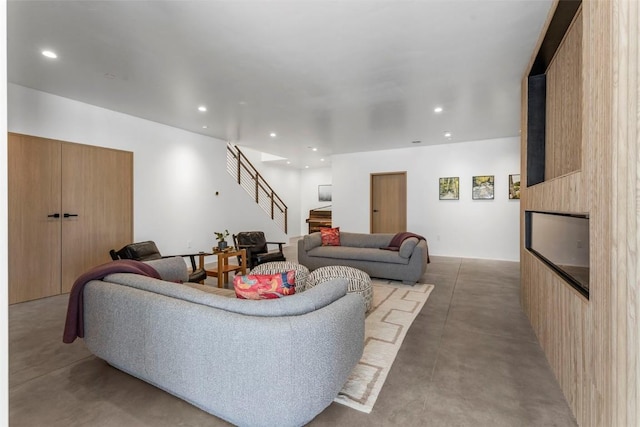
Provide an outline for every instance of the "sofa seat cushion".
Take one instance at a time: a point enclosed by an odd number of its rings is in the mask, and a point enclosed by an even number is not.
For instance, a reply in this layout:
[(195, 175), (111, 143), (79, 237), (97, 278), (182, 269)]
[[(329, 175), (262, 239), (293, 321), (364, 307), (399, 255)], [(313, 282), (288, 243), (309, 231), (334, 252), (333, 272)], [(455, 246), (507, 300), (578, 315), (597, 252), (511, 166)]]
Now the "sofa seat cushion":
[(320, 246), (313, 249), (308, 252), (308, 256), (315, 257), (350, 260), (370, 261), (397, 264), (408, 264), (409, 259), (400, 257), (399, 252), (383, 250), (379, 248), (364, 248), (343, 246), (337, 247)]

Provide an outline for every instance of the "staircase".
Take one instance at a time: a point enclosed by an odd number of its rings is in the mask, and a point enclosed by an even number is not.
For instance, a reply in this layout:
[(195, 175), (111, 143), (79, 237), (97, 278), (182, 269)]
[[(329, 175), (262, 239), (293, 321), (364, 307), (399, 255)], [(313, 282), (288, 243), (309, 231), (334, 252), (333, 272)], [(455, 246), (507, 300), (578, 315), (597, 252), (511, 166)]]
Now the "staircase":
[(287, 207), (282, 200), (273, 190), (270, 186), (236, 145), (227, 144), (227, 171), (236, 181), (286, 234), (287, 232)]

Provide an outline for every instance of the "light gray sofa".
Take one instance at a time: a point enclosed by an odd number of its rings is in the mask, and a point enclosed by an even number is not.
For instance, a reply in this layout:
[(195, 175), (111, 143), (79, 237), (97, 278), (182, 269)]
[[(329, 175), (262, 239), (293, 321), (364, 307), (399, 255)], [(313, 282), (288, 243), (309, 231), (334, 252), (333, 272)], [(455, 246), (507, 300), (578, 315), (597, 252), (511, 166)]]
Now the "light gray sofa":
[(317, 232), (305, 236), (298, 241), (298, 261), (312, 271), (320, 267), (331, 265), (341, 265), (353, 267), (368, 273), (371, 277), (375, 277), (401, 281), (406, 284), (414, 284), (419, 281), (426, 270), (428, 259), (428, 248), (425, 240), (420, 240), (414, 237), (404, 240), (398, 251), (392, 251), (379, 249), (388, 246), (395, 234), (383, 233), (371, 234), (340, 232), (340, 246), (322, 246), (321, 233)]
[[(212, 294), (196, 288), (201, 285), (184, 285), (128, 273), (118, 273), (88, 283), (84, 290), (84, 341), (91, 352), (115, 367), (156, 386), (214, 415), (240, 426), (297, 426), (305, 424), (331, 404), (362, 355), (364, 335), (364, 302), (359, 295), (347, 294), (347, 280), (332, 281), (305, 292), (275, 300), (249, 301)], [(187, 274), (184, 262), (179, 257), (149, 262), (166, 280), (186, 280)]]

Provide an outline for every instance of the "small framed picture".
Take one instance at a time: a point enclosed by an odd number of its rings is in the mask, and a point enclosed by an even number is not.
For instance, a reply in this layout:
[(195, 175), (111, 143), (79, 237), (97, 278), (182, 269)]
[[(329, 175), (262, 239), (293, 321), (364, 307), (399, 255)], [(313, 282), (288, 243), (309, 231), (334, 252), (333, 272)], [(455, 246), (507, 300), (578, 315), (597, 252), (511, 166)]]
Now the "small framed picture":
[(520, 174), (512, 174), (510, 175), (509, 176), (509, 199), (520, 199)]
[(439, 180), (439, 200), (459, 200), (459, 177), (440, 177)]
[(331, 202), (332, 200), (332, 186), (330, 185), (319, 185), (318, 188), (318, 200), (322, 202)]
[(494, 199), (494, 175), (486, 175), (484, 176), (473, 176), (472, 185), (472, 200), (485, 200)]

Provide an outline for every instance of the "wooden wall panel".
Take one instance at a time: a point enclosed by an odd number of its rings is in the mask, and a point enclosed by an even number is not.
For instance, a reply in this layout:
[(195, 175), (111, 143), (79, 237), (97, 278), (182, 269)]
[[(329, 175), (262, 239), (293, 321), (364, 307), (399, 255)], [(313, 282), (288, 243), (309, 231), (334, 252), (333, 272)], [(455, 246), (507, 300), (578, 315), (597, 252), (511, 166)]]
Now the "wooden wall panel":
[(65, 212), (79, 215), (62, 220), (62, 250), (63, 254), (62, 273), (62, 293), (69, 292), (76, 278), (90, 268), (110, 261), (109, 249), (119, 248), (131, 242), (133, 233), (133, 153), (117, 150), (78, 144), (62, 143), (62, 205)]
[(639, 216), (638, 203), (640, 184), (638, 173), (639, 154), (638, 149), (640, 126), (640, 75), (639, 69), (640, 45), (639, 41), (640, 9), (637, 1), (614, 1), (611, 25), (613, 29), (612, 71), (614, 75), (612, 111), (612, 141), (613, 145), (612, 162), (612, 210), (611, 214), (612, 244), (612, 258), (611, 283), (615, 284), (612, 297), (613, 317), (613, 373), (615, 405), (612, 409), (618, 424), (640, 426), (640, 371), (640, 339), (639, 335), (640, 313), (640, 281), (638, 257), (639, 234), (638, 221)]
[(582, 95), (582, 59), (581, 42), (583, 33), (582, 18), (582, 12), (579, 11), (569, 29), (547, 71), (546, 128), (545, 179), (547, 180), (580, 170), (581, 162), (582, 137), (581, 133)]
[[(638, 2), (625, 0), (584, 0), (582, 4), (581, 70), (582, 84), (579, 172), (566, 173), (558, 160), (571, 153), (572, 147), (562, 147), (556, 135), (570, 132), (576, 121), (566, 123), (565, 111), (555, 105), (547, 109), (554, 115), (546, 124), (552, 128), (551, 151), (557, 153), (548, 168), (562, 175), (521, 191), (521, 236), (524, 244), (524, 210), (544, 210), (568, 212), (587, 212), (590, 216), (590, 299), (586, 300), (525, 249), (521, 248), (522, 305), (580, 426), (640, 426), (640, 336), (640, 267), (637, 256), (640, 239), (638, 226), (640, 189), (638, 138), (640, 123), (639, 27), (640, 13)], [(526, 183), (526, 132), (522, 131), (522, 181)], [(550, 84), (559, 84), (561, 71), (555, 69)], [(564, 46), (576, 48), (576, 40), (564, 40)], [(526, 129), (526, 114), (522, 113), (522, 129)], [(560, 56), (554, 66), (559, 67), (563, 60)], [(552, 104), (558, 101), (557, 92), (552, 98)], [(523, 111), (527, 104), (523, 95)], [(526, 78), (523, 82), (523, 94), (526, 87)]]
[(60, 187), (61, 145), (55, 141), (9, 133), (8, 138), (8, 256), (9, 304), (60, 294), (60, 259), (60, 219), (47, 216), (60, 213)]
[[(131, 242), (133, 234), (133, 153), (87, 145), (71, 143), (32, 136), (9, 133), (8, 139), (9, 171), (9, 302), (15, 303), (69, 292), (76, 278), (91, 267), (110, 261), (109, 250)], [(58, 214), (57, 218), (49, 218), (50, 214)], [(65, 217), (65, 213), (79, 216)]]

